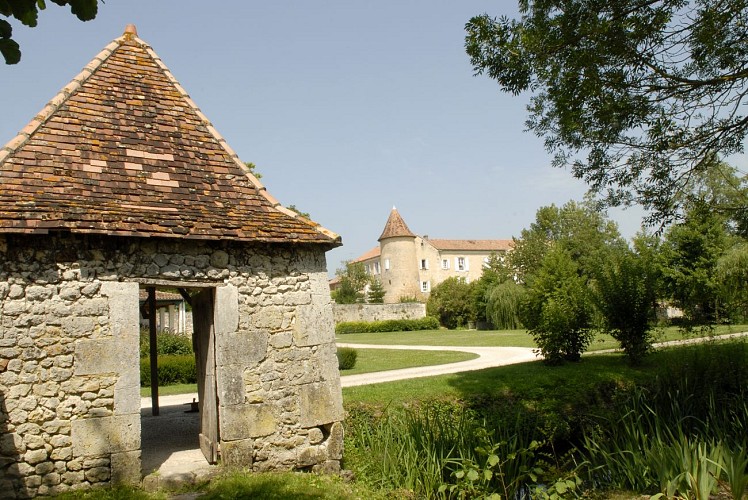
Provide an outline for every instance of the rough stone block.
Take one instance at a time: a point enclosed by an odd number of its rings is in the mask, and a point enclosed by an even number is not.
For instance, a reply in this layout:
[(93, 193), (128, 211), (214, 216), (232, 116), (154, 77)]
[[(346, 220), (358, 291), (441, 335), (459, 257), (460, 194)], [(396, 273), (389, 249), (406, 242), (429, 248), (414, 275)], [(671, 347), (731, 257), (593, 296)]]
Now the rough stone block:
[(117, 373), (120, 363), (120, 355), (117, 351), (117, 343), (114, 339), (108, 338), (102, 338), (91, 340), (87, 339), (79, 340), (75, 343), (75, 375), (84, 375), (104, 373)]
[(344, 430), (342, 422), (334, 422), (330, 429), (330, 433), (327, 439), (327, 444), (328, 458), (335, 460), (342, 460), (344, 443)]
[(244, 403), (245, 397), (245, 385), (243, 377), (243, 366), (238, 364), (233, 365), (223, 365), (217, 376), (217, 388), (219, 400), (225, 405), (229, 406), (238, 405)]
[(237, 330), (239, 322), (238, 290), (234, 285), (228, 285), (215, 288), (215, 323), (214, 327), (217, 336), (234, 332)]
[(136, 451), (140, 449), (140, 414), (116, 416), (74, 420), (71, 424), (73, 451), (74, 457), (100, 457), (115, 453), (131, 451)]
[(343, 420), (342, 394), (339, 386), (328, 382), (323, 383), (316, 383), (299, 386), (300, 398), (300, 426), (308, 428)]
[(251, 467), (253, 463), (254, 449), (254, 439), (243, 439), (245, 440), (229, 441), (221, 441), (221, 454), (223, 463), (230, 466), (247, 467)]
[(267, 356), (268, 339), (266, 334), (260, 331), (241, 331), (243, 332), (229, 333), (216, 337), (216, 362), (217, 366), (231, 365), (243, 365), (246, 367), (253, 367)]
[(313, 305), (298, 306), (296, 309), (296, 319), (293, 332), (295, 344), (300, 347), (307, 346), (313, 346), (334, 341), (334, 327), (331, 309), (312, 304)]
[(233, 441), (266, 436), (276, 432), (278, 424), (278, 417), (274, 414), (272, 405), (264, 404), (246, 404), (233, 406), (221, 407), (219, 412), (220, 420), (220, 433), (223, 439), (229, 441)]
[(139, 451), (116, 453), (111, 454), (111, 477), (112, 483), (116, 484), (139, 485), (141, 478), (141, 452)]

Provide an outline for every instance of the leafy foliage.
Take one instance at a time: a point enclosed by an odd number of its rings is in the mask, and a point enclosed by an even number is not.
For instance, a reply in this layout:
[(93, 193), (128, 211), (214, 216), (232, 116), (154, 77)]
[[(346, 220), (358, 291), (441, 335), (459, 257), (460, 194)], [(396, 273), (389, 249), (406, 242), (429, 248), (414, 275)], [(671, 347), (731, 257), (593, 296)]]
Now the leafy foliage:
[[(194, 355), (167, 355), (158, 357), (158, 385), (163, 386), (175, 384), (193, 384), (197, 382), (197, 375)], [(140, 381), (142, 387), (148, 387), (151, 383), (150, 362), (148, 358), (141, 358), (140, 365)]]
[(356, 349), (348, 347), (339, 347), (336, 352), (336, 354), (338, 361), (338, 366), (339, 370), (348, 370), (354, 368), (357, 360), (358, 353)]
[(432, 289), (426, 305), (428, 315), (438, 318), (440, 324), (450, 329), (466, 326), (470, 321), (474, 321), (476, 316), (474, 304), (470, 285), (454, 277), (450, 277), (440, 283)]
[[(33, 27), (37, 25), (39, 10), (44, 10), (46, 6), (44, 0), (0, 0), (0, 15), (9, 18), (15, 18), (25, 26)], [(6, 64), (17, 64), (21, 58), (20, 46), (12, 38), (12, 26), (5, 20), (0, 20), (0, 49)], [(98, 0), (50, 0), (60, 6), (70, 6), (71, 13), (82, 21), (92, 20), (97, 16)]]
[(727, 308), (731, 315), (731, 319), (738, 320), (748, 317), (748, 242), (742, 241), (727, 250), (718, 260), (714, 270), (716, 279)]
[(528, 290), (527, 299), (522, 309), (522, 321), (529, 329), (546, 363), (551, 364), (559, 364), (564, 361), (578, 361), (593, 338), (591, 326), (593, 312), (590, 293), (585, 281), (579, 274), (579, 267), (563, 248), (553, 248), (546, 256), (538, 273)]
[(662, 248), (664, 264), (663, 277), (666, 290), (681, 308), (687, 313), (691, 320), (699, 322), (710, 322), (719, 320), (720, 314), (718, 283), (715, 278), (715, 270), (718, 260), (727, 247), (727, 237), (723, 219), (711, 211), (709, 207), (699, 205), (688, 211), (683, 222), (672, 226), (665, 235)]
[(337, 269), (336, 274), (340, 280), (339, 288), (332, 292), (332, 297), (335, 302), (339, 304), (345, 304), (360, 303), (364, 301), (364, 290), (371, 278), (366, 272), (363, 263), (359, 262), (346, 262), (344, 269)]
[[(159, 332), (157, 335), (157, 353), (159, 356), (168, 355), (189, 355), (193, 354), (192, 340), (190, 336), (165, 332)], [(150, 338), (148, 329), (143, 329), (140, 333), (140, 356), (147, 358), (150, 354)]]
[(427, 316), (423, 318), (413, 319), (387, 320), (367, 322), (363, 321), (353, 322), (341, 322), (336, 325), (335, 330), (336, 334), (393, 332), (404, 331), (434, 330), (439, 328), (439, 321), (433, 317)]
[(506, 281), (502, 283), (494, 286), (486, 292), (486, 315), (489, 321), (498, 329), (518, 329), (522, 327), (520, 316), (521, 305), (526, 293), (524, 287), (511, 281)]
[(385, 291), (381, 282), (378, 278), (372, 278), (367, 295), (367, 302), (374, 304), (379, 304), (384, 303)]
[(579, 203), (571, 201), (559, 208), (554, 205), (542, 207), (536, 212), (536, 219), (529, 228), (522, 231), (520, 238), (515, 240), (515, 248), (509, 255), (509, 262), (520, 282), (530, 284), (533, 277), (541, 267), (545, 256), (555, 245), (565, 249), (574, 261), (578, 263), (582, 274), (591, 275), (601, 262), (604, 249), (609, 246), (623, 244), (616, 225), (611, 221), (590, 202)]
[(484, 73), (498, 82), (502, 90), (516, 95), (528, 91), (533, 93), (527, 126), (544, 139), (547, 149), (555, 154), (554, 165), (571, 166), (573, 174), (604, 195), (611, 205), (636, 201), (655, 212), (654, 218), (671, 218), (676, 210), (676, 194), (686, 189), (691, 174), (712, 168), (716, 157), (741, 152), (748, 127), (748, 119), (740, 113), (745, 103), (748, 56), (748, 49), (743, 43), (748, 16), (745, 0), (704, 1), (700, 0), (621, 1), (595, 0), (520, 0), (521, 19), (494, 19), (486, 15), (474, 17), (467, 23), (466, 49), (476, 73)]
[(609, 252), (606, 260), (597, 276), (593, 294), (596, 305), (602, 316), (604, 329), (616, 339), (632, 364), (638, 364), (651, 348), (652, 338), (650, 331), (655, 312), (657, 272), (652, 263), (626, 248), (616, 248)]

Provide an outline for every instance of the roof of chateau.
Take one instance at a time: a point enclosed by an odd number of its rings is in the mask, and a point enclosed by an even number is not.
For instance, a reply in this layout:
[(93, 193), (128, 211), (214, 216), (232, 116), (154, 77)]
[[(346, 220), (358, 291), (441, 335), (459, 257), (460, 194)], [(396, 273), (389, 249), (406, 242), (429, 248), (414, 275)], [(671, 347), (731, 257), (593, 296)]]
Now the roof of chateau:
[(362, 262), (381, 256), (381, 250), (380, 246), (376, 246), (351, 262)]
[(498, 240), (458, 240), (436, 239), (427, 239), (428, 242), (435, 248), (441, 251), (482, 251), (480, 252), (509, 251), (514, 247), (514, 241), (510, 239)]
[(378, 240), (379, 241), (387, 238), (400, 237), (415, 237), (416, 235), (412, 233), (394, 206), (389, 216), (384, 229)]
[(122, 36), (105, 47), (25, 128), (0, 151), (0, 232), (45, 233), (55, 230), (129, 236), (150, 236), (271, 242), (310, 243), (340, 246), (340, 237), (279, 204), (245, 166), (188, 95), (154, 51), (138, 37), (134, 26), (129, 25)]

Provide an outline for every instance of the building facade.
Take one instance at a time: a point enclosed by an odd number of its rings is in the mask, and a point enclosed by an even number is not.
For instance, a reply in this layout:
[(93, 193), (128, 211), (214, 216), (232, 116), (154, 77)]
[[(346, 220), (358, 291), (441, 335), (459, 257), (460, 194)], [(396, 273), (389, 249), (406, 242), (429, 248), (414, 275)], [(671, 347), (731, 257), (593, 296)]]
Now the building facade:
[(422, 302), (427, 299), (433, 287), (450, 277), (455, 277), (468, 283), (480, 278), (492, 254), (501, 257), (513, 247), (513, 240), (465, 240), (431, 239), (427, 236), (419, 236), (411, 231), (397, 210), (393, 207), (379, 240), (379, 245), (353, 261), (363, 263), (367, 272), (381, 282), (386, 293), (384, 303), (393, 303), (414, 299)]

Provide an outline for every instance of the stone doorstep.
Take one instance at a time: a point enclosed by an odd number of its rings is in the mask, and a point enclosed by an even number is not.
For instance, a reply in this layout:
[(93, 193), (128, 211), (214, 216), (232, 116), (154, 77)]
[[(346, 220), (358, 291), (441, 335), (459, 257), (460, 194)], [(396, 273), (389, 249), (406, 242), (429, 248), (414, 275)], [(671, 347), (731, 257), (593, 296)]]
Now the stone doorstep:
[(161, 490), (175, 490), (185, 486), (189, 486), (199, 484), (208, 481), (219, 474), (221, 468), (217, 465), (209, 465), (207, 463), (196, 468), (190, 467), (191, 464), (186, 464), (186, 467), (180, 470), (175, 466), (170, 467), (165, 470), (163, 468), (158, 471), (148, 475), (142, 480), (142, 488), (147, 492), (155, 492)]

